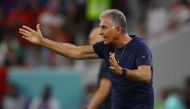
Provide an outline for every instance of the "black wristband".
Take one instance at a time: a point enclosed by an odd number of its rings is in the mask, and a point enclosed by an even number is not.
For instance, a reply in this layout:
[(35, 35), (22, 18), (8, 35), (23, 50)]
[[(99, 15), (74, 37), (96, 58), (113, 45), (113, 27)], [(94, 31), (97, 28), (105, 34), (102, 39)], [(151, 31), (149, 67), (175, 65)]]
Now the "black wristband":
[(121, 76), (126, 77), (127, 75), (127, 69), (126, 68), (122, 68), (122, 72)]

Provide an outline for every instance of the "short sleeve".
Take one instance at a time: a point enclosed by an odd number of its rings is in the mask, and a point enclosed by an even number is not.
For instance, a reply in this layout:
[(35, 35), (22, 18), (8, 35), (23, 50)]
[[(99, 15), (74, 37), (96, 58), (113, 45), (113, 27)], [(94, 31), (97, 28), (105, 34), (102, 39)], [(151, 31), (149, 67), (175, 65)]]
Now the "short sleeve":
[(103, 42), (103, 41), (99, 42), (98, 42), (93, 45), (93, 48), (95, 52), (100, 58), (104, 59), (105, 58), (104, 55), (104, 49), (102, 48), (106, 48), (103, 46), (105, 46)]
[(100, 68), (98, 76), (98, 85), (100, 85), (100, 81), (103, 79), (109, 79), (109, 68), (107, 66), (105, 61), (103, 61)]
[(149, 65), (153, 67), (152, 64), (152, 55), (150, 49), (147, 45), (143, 44), (139, 44), (136, 48), (135, 52), (136, 54), (135, 53), (136, 58), (136, 62), (137, 66), (145, 65)]
[(102, 78), (110, 78), (108, 76), (109, 68), (107, 66), (105, 61), (103, 61), (101, 65), (99, 73), (100, 73), (99, 76), (100, 80)]

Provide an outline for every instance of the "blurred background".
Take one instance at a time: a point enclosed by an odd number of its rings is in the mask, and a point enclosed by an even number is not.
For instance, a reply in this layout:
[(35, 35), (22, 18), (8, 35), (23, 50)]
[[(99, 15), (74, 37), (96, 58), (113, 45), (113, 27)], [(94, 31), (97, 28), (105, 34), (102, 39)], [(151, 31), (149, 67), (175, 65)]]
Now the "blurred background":
[[(79, 45), (84, 45), (88, 44), (88, 35), (92, 28), (97, 27), (99, 22), (98, 17), (102, 11), (113, 8), (118, 9), (126, 15), (128, 26), (128, 34), (135, 34), (142, 38), (148, 43), (152, 50), (154, 63), (154, 73), (153, 82), (155, 94), (155, 109), (190, 109), (190, 57), (190, 42), (190, 0), (0, 0), (0, 109), (83, 109), (88, 103), (96, 90), (97, 85), (97, 76), (99, 69), (101, 60), (95, 60), (75, 61), (61, 56), (43, 47), (33, 45), (20, 37), (17, 29), (23, 25), (26, 25), (34, 29), (39, 22), (44, 36), (52, 40), (59, 42), (67, 42)], [(43, 102), (49, 100), (51, 105), (45, 102)]]

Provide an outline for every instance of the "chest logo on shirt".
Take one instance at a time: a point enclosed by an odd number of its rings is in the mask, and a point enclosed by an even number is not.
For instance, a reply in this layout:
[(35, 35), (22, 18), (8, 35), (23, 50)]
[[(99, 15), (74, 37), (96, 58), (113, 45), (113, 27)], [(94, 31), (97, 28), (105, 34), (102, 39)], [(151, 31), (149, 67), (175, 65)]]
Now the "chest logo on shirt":
[(145, 59), (146, 57), (147, 56), (142, 56), (142, 59)]

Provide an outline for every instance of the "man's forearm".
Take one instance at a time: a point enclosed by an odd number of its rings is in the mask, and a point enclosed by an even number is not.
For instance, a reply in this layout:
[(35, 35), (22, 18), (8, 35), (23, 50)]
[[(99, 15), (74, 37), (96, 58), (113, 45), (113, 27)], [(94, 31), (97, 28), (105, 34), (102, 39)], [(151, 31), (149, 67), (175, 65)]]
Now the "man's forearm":
[(87, 109), (95, 109), (100, 105), (107, 95), (106, 94), (102, 94), (100, 90), (98, 91), (97, 91), (89, 105)]
[(67, 57), (75, 59), (80, 59), (80, 50), (77, 46), (67, 43), (60, 43), (50, 40), (46, 38), (43, 38), (41, 42), (41, 45), (54, 51), (59, 54), (64, 56)]
[(151, 80), (151, 74), (148, 73), (143, 71), (135, 70), (131, 70), (127, 69), (127, 73), (126, 78), (130, 80), (137, 81), (145, 83), (149, 83)]
[(151, 68), (150, 66), (145, 66), (147, 65), (143, 66), (145, 65), (138, 67), (138, 69), (131, 70), (126, 68), (119, 67), (118, 70), (118, 74), (123, 76), (127, 79), (133, 81), (141, 82), (145, 83), (149, 83), (151, 81), (152, 77)]
[(108, 78), (104, 78), (100, 80), (100, 85), (97, 91), (93, 97), (90, 103), (91, 104), (89, 104), (87, 109), (97, 109), (97, 108), (105, 99), (108, 95), (110, 91), (111, 85), (111, 83), (109, 79)]

